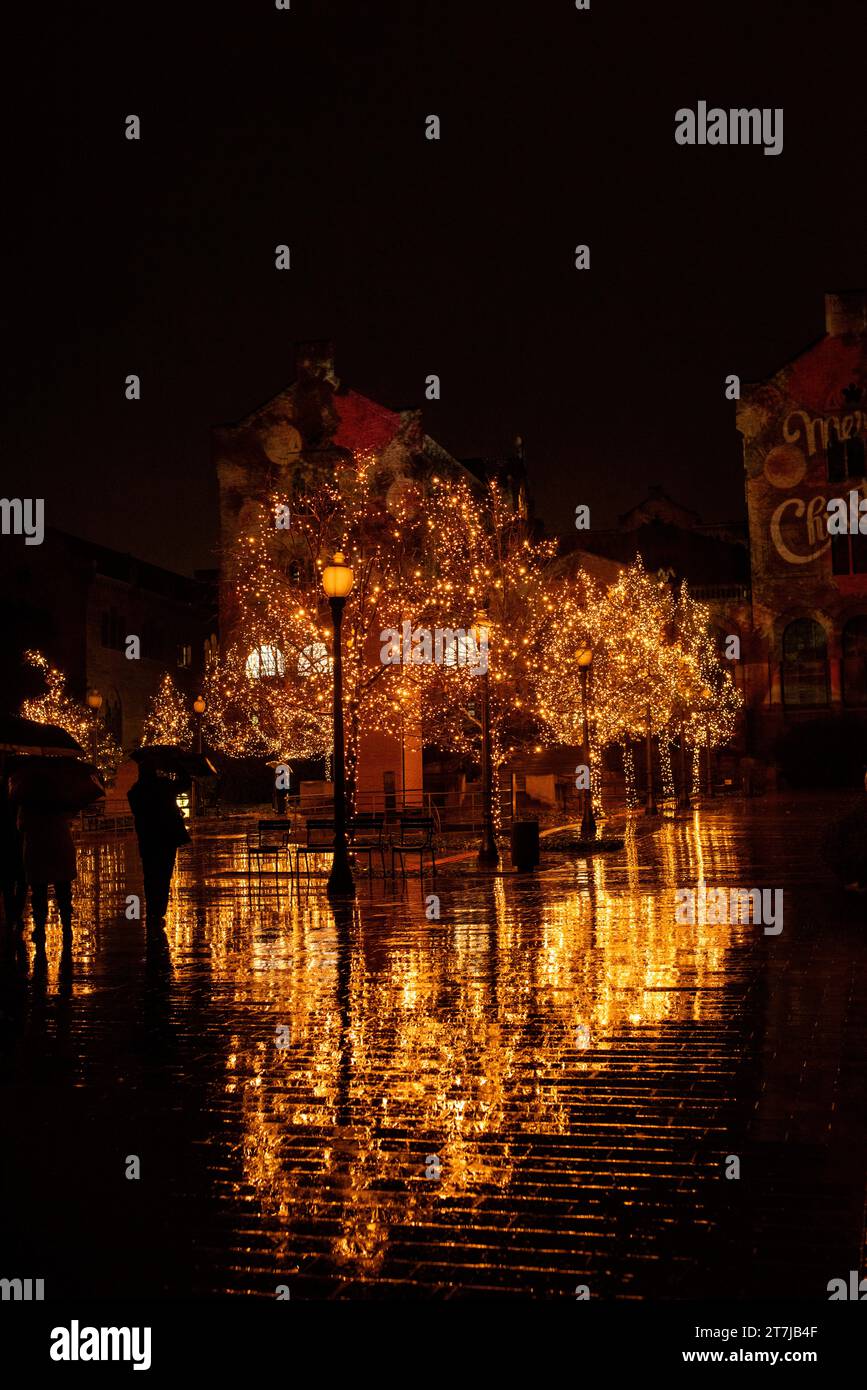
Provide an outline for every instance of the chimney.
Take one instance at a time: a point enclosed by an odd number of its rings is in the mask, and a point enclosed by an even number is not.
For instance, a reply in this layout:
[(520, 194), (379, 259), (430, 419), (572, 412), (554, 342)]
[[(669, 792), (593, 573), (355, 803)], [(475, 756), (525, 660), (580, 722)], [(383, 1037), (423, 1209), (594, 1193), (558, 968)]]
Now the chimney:
[(836, 337), (848, 334), (862, 334), (867, 332), (867, 291), (861, 290), (825, 293), (825, 308), (826, 334)]
[(295, 346), (296, 372), (297, 379), (326, 381), (335, 388), (340, 385), (335, 373), (335, 352), (333, 340), (311, 340), (298, 342)]

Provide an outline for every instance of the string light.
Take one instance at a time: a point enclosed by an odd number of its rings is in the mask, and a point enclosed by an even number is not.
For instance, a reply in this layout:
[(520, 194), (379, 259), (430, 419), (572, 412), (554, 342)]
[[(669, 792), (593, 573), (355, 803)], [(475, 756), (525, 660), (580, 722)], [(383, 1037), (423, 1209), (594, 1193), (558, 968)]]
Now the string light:
[(165, 672), (157, 691), (150, 701), (143, 727), (141, 742), (143, 746), (155, 744), (169, 744), (188, 750), (193, 746), (193, 727), (186, 699), (173, 680), (169, 672)]
[(40, 696), (23, 701), (20, 708), (21, 716), (39, 723), (52, 724), (65, 730), (80, 744), (88, 758), (92, 757), (100, 773), (106, 778), (112, 778), (122, 758), (122, 750), (104, 721), (99, 718), (96, 712), (67, 694), (67, 677), (61, 670), (51, 665), (43, 654), (37, 650), (28, 650), (23, 653), (24, 662), (39, 671), (45, 681), (46, 691)]

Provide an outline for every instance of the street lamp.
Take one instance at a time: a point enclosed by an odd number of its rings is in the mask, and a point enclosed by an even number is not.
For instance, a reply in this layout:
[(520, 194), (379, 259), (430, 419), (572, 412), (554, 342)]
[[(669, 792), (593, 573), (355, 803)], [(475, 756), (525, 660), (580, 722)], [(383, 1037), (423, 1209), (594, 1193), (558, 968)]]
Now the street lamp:
[(355, 897), (355, 887), (349, 858), (346, 827), (346, 789), (342, 689), (341, 623), (345, 602), (353, 586), (354, 576), (341, 551), (333, 556), (333, 563), (323, 570), (322, 578), (323, 588), (331, 607), (333, 635), (333, 659), (334, 665), (333, 710), (334, 745), (333, 760), (334, 790), (334, 855), (327, 889), (329, 897)]
[(677, 808), (683, 810), (688, 810), (690, 806), (690, 798), (687, 774), (684, 713), (683, 702), (683, 689), (687, 685), (694, 663), (689, 654), (681, 651), (679, 656), (681, 689), (680, 690), (679, 752), (680, 778), (680, 788), (677, 798)]
[[(490, 720), (490, 709), (489, 660), (486, 660), (482, 676), (481, 709), (482, 773), (482, 808), (483, 822), (482, 839), (477, 859), (479, 865), (493, 866), (499, 863), (499, 854), (494, 836), (493, 815), (493, 789)], [(478, 651), (489, 651), (491, 626), (487, 607), (479, 609), (471, 631)]]
[(593, 652), (591, 646), (584, 646), (576, 654), (581, 685), (582, 713), (583, 730), (582, 734), (584, 755), (587, 761), (588, 784), (585, 789), (580, 834), (582, 840), (595, 838), (597, 828), (593, 810), (593, 788), (592, 784), (588, 705), (588, 679), (593, 659)]
[(198, 754), (202, 754), (202, 717), (206, 708), (206, 701), (200, 693), (193, 702), (193, 710), (196, 716), (196, 750)]
[(702, 697), (705, 702), (707, 720), (706, 727), (706, 752), (707, 774), (707, 794), (710, 799), (714, 797), (712, 774), (712, 755), (710, 714), (713, 698), (713, 691), (706, 685), (702, 690)]
[[(195, 715), (196, 747), (197, 754), (202, 755), (202, 717), (206, 708), (206, 701), (200, 693), (195, 699), (192, 706)], [(191, 814), (197, 817), (202, 814), (201, 788), (198, 777), (193, 777), (193, 789), (190, 801)]]
[(103, 703), (103, 696), (97, 688), (92, 688), (87, 691), (86, 701), (94, 716), (90, 732), (90, 743), (91, 763), (96, 764), (98, 740), (98, 715)]

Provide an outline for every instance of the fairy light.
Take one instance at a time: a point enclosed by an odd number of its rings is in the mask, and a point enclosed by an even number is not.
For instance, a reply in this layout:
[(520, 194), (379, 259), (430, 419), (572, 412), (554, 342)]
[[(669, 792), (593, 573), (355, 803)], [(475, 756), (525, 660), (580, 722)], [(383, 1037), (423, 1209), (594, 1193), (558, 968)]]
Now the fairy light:
[(187, 750), (193, 746), (193, 726), (185, 697), (175, 684), (169, 672), (165, 672), (156, 692), (149, 702), (147, 715), (144, 722), (141, 741), (143, 746), (154, 744), (172, 744)]
[(26, 650), (23, 655), (24, 662), (39, 671), (47, 688), (42, 695), (23, 701), (20, 707), (21, 717), (63, 728), (80, 744), (88, 758), (94, 753), (96, 767), (104, 777), (113, 777), (122, 757), (122, 750), (104, 721), (99, 718), (97, 713), (67, 694), (67, 677), (60, 669), (51, 665), (39, 650)]
[(588, 718), (592, 749), (600, 751), (613, 742), (622, 745), (627, 804), (637, 804), (634, 761), (628, 744), (646, 738), (648, 729), (658, 740), (664, 795), (675, 793), (669, 742), (683, 728), (688, 745), (705, 744), (710, 729), (711, 744), (718, 746), (731, 739), (742, 702), (715, 649), (708, 607), (692, 598), (684, 582), (675, 598), (668, 583), (647, 573), (639, 556), (606, 590), (583, 571), (576, 573), (557, 597), (557, 623), (552, 627), (549, 657), (543, 665), (537, 682), (538, 716), (556, 742), (575, 747), (582, 743), (583, 711), (574, 653), (586, 645), (592, 648), (593, 660), (588, 685)]

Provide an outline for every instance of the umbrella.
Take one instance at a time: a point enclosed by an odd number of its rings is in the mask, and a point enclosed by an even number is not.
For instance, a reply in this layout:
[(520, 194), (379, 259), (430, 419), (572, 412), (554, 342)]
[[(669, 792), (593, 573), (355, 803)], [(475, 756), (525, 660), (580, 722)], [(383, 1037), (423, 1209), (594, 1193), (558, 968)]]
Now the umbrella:
[(71, 758), (59, 758), (48, 756), (17, 757), (12, 761), (8, 774), (9, 797), (13, 802), (72, 811), (80, 810), (105, 796), (105, 790), (96, 768), (91, 764)]
[(83, 752), (82, 748), (67, 731), (55, 725), (45, 724), (15, 716), (0, 715), (0, 754), (46, 755), (70, 757)]
[(149, 745), (131, 752), (130, 757), (141, 766), (153, 767), (157, 771), (176, 775), (180, 772), (190, 777), (203, 778), (217, 776), (217, 769), (204, 754), (187, 752), (175, 745)]

